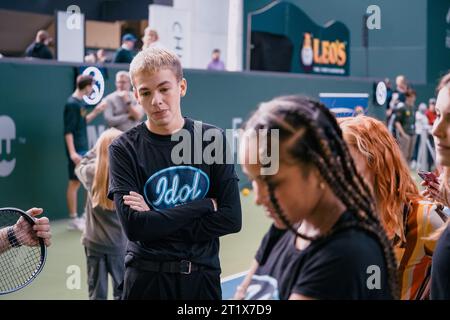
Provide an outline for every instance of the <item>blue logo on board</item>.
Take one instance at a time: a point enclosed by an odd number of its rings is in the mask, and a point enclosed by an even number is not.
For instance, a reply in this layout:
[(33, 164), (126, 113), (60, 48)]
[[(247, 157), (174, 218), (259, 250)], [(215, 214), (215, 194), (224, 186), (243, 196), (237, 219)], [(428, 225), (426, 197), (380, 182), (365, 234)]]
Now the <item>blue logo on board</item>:
[(171, 208), (185, 203), (204, 198), (209, 190), (209, 177), (201, 170), (197, 168), (189, 166), (175, 166), (161, 170), (152, 175), (147, 181), (144, 187), (144, 195), (147, 202), (157, 209)]

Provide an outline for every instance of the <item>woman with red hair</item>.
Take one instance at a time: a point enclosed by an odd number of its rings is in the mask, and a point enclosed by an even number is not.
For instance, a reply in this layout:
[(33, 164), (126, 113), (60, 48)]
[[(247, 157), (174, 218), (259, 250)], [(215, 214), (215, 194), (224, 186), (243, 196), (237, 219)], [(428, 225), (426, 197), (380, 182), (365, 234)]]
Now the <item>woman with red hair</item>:
[(392, 241), (397, 259), (402, 299), (413, 299), (426, 298), (429, 294), (429, 277), (432, 255), (437, 241), (428, 237), (444, 223), (444, 216), (431, 202), (427, 202), (420, 194), (417, 186), (410, 174), (409, 168), (401, 153), (398, 145), (384, 124), (376, 119), (364, 116), (353, 117), (340, 120), (340, 124), (344, 138), (349, 148), (358, 170), (364, 177), (368, 185), (372, 188), (381, 222), (388, 237)]

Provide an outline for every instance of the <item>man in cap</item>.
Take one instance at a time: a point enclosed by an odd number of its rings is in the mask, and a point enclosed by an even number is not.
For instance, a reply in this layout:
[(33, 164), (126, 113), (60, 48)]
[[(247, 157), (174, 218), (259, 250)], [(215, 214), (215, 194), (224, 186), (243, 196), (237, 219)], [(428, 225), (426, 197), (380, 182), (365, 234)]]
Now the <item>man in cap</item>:
[(126, 34), (122, 36), (122, 43), (121, 47), (117, 50), (114, 56), (113, 62), (116, 63), (131, 63), (132, 60), (134, 55), (132, 51), (134, 47), (136, 40), (135, 36), (129, 33)]

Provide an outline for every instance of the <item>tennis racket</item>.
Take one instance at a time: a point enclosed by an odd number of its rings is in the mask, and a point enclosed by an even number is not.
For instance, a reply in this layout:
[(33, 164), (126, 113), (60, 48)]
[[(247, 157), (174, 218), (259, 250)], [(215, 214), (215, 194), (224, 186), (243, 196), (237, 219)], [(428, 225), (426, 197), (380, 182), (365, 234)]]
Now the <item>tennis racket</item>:
[(42, 270), (46, 260), (47, 250), (43, 239), (36, 237), (32, 228), (35, 223), (33, 218), (25, 212), (16, 208), (0, 208), (0, 295), (7, 294), (18, 290), (30, 284)]

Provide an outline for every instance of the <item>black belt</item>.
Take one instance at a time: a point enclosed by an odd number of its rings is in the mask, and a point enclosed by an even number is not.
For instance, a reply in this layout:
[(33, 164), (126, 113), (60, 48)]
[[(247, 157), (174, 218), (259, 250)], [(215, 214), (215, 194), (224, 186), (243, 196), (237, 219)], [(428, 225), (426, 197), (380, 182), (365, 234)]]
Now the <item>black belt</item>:
[(205, 267), (198, 265), (194, 264), (190, 261), (185, 260), (170, 262), (159, 262), (134, 259), (128, 265), (144, 271), (159, 272), (173, 273), (190, 274), (191, 272), (205, 269)]

